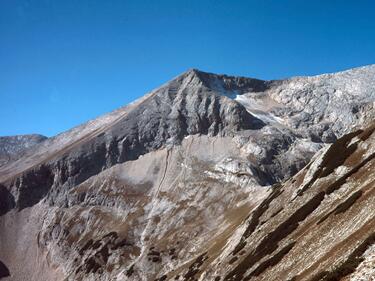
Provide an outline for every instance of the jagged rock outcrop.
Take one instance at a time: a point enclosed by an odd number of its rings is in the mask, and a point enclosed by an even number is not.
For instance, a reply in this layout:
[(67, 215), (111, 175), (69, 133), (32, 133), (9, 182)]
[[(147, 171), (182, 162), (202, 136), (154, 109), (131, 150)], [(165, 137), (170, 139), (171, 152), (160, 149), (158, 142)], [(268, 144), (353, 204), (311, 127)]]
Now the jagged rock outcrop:
[[(295, 182), (307, 168), (299, 172), (320, 149), (328, 149), (325, 155), (334, 155), (332, 147), (342, 147), (344, 152), (334, 164), (340, 166), (353, 152), (342, 139), (336, 140), (357, 127), (371, 122), (374, 116), (375, 84), (375, 66), (369, 66), (335, 74), (270, 81), (205, 73), (197, 70), (190, 70), (131, 104), (44, 141), (18, 159), (0, 167), (0, 260), (10, 275), (9, 280), (163, 280), (179, 276), (180, 280), (220, 280), (217, 275), (230, 279), (249, 276), (251, 270), (255, 270), (254, 276), (273, 276), (268, 271), (290, 252), (299, 247), (299, 241), (290, 238), (322, 199), (323, 191), (312, 187), (322, 176), (331, 174), (335, 167), (321, 171), (320, 162), (327, 163), (329, 157), (311, 163), (308, 177), (312, 181), (304, 185), (287, 183), (278, 188), (270, 186), (288, 179), (297, 173)], [(259, 225), (269, 226), (267, 222), (282, 216), (280, 228), (273, 230), (273, 221), (264, 233), (258, 231)], [(359, 193), (349, 195), (349, 202), (358, 200)], [(313, 197), (305, 202), (305, 191)], [(261, 244), (247, 243), (253, 239)], [(315, 165), (319, 171), (313, 172)]]

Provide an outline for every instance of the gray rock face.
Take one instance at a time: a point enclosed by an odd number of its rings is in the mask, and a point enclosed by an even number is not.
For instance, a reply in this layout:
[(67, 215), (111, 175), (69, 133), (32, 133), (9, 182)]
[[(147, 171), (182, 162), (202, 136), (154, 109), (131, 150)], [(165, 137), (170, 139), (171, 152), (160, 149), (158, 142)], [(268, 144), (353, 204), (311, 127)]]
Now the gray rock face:
[(270, 112), (283, 119), (283, 124), (294, 129), (300, 131), (302, 135), (311, 137), (314, 141), (320, 141), (331, 142), (344, 133), (350, 132), (353, 125), (362, 125), (366, 120), (370, 120), (374, 117), (375, 75), (375, 66), (370, 66), (358, 68), (334, 74), (328, 74), (311, 77), (298, 77), (280, 81), (266, 92), (271, 98), (282, 106)]
[[(264, 81), (255, 79), (206, 73), (196, 70), (190, 70), (131, 104), (52, 138), (45, 140), (31, 150), (24, 151), (23, 156), (0, 167), (0, 224), (5, 227), (0, 230), (0, 237), (6, 242), (0, 243), (0, 258), (12, 273), (16, 270), (15, 280), (22, 280), (35, 266), (31, 263), (22, 269), (15, 266), (23, 262), (21, 245), (30, 243), (30, 237), (37, 237), (37, 243), (31, 251), (43, 253), (38, 256), (34, 280), (64, 279), (75, 280), (152, 280), (181, 266), (204, 251), (210, 238), (215, 237), (224, 243), (241, 221), (247, 217), (255, 204), (268, 194), (270, 185), (288, 179), (304, 167), (316, 152), (354, 128), (373, 120), (375, 95), (375, 66), (369, 66), (339, 73), (312, 77), (300, 77), (277, 81)], [(25, 221), (24, 229), (30, 229), (28, 237), (19, 232), (18, 244), (14, 244), (11, 233), (17, 225), (6, 228), (14, 221)]]
[[(20, 179), (11, 182), (10, 186), (15, 186), (14, 196), (17, 206), (21, 209), (31, 206), (36, 203), (51, 191), (48, 195), (52, 203), (62, 198), (57, 198), (61, 191), (69, 188), (82, 182), (88, 178), (115, 164), (137, 159), (141, 155), (168, 145), (178, 144), (186, 135), (203, 134), (210, 136), (234, 136), (239, 130), (255, 130), (263, 127), (264, 123), (247, 112), (243, 106), (205, 86), (195, 70), (191, 70), (152, 93), (105, 131), (97, 134), (93, 137), (84, 141), (81, 145), (74, 147), (60, 157), (37, 166), (23, 173)], [(51, 190), (52, 186), (57, 187)]]
[(195, 70), (191, 70), (175, 79), (155, 92), (109, 131), (108, 133), (112, 138), (121, 139), (123, 144), (121, 150), (119, 162), (129, 159), (134, 159), (143, 154), (169, 144), (178, 144), (185, 136), (199, 134), (211, 136), (234, 136), (236, 132), (243, 130), (257, 130), (265, 125), (262, 121), (252, 116), (242, 105), (223, 95), (206, 85), (204, 81), (208, 75)]

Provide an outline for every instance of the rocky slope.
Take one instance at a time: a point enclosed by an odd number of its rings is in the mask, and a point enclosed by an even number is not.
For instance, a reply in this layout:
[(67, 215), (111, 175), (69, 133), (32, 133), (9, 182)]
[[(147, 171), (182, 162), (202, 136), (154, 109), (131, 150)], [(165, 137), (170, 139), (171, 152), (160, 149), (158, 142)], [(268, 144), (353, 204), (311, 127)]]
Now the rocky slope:
[[(339, 248), (334, 241), (327, 240), (319, 245), (312, 240), (320, 236), (320, 229), (310, 223), (310, 214), (316, 210), (327, 216), (321, 227), (336, 216), (336, 208), (345, 209), (346, 200), (359, 202), (359, 193), (340, 193), (341, 187), (329, 193), (320, 182), (321, 178), (337, 181), (336, 168), (343, 173), (353, 174), (342, 168), (344, 162), (351, 157), (360, 161), (357, 147), (366, 147), (371, 151), (372, 129), (336, 139), (373, 120), (375, 95), (375, 66), (369, 66), (334, 74), (269, 81), (205, 73), (197, 70), (190, 70), (131, 104), (45, 141), (25, 152), (23, 156), (0, 167), (0, 275), (10, 280), (194, 280), (238, 280), (255, 278), (261, 280), (306, 280), (324, 271), (330, 272), (355, 248), (343, 249), (332, 254), (332, 259), (308, 271), (314, 261), (321, 263), (320, 255), (312, 256), (317, 247), (322, 247), (322, 256), (332, 247)], [(371, 247), (360, 253), (370, 257), (361, 261), (358, 270), (371, 260)], [(287, 267), (299, 253), (303, 255), (298, 268)], [(297, 240), (302, 227), (311, 236), (311, 240)], [(353, 227), (339, 237), (360, 231), (353, 216)], [(306, 168), (301, 170), (319, 150), (319, 157)], [(313, 246), (310, 252), (300, 250), (309, 243)], [(367, 192), (358, 181), (357, 191)], [(325, 200), (331, 193), (338, 201)], [(295, 252), (287, 261), (279, 262)], [(279, 188), (274, 185), (286, 180)]]
[[(284, 183), (273, 186), (269, 195), (249, 215), (237, 228), (234, 234), (227, 241), (226, 245), (219, 249), (214, 246), (209, 247), (196, 259), (171, 273), (168, 277), (177, 280), (261, 280), (371, 280), (375, 275), (374, 247), (375, 243), (375, 198), (374, 194), (375, 178), (374, 168), (375, 162), (375, 125), (363, 130), (359, 130), (344, 136), (318, 153), (310, 164), (296, 175)], [(215, 239), (209, 242), (214, 245)]]
[(0, 167), (5, 165), (20, 158), (28, 150), (34, 147), (42, 142), (48, 138), (41, 135), (33, 134), (35, 135), (24, 135), (10, 136), (0, 137)]

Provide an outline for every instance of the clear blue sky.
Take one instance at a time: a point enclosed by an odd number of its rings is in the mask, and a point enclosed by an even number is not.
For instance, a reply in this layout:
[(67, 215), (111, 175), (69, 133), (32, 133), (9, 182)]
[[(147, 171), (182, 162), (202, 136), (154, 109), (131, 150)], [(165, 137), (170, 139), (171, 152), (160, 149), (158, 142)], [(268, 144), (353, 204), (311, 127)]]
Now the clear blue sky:
[(207, 1), (203, 0), (191, 1), (164, 0), (147, 1), (43, 0), (0, 0), (0, 135), (39, 133), (51, 136), (130, 102), (189, 68), (196, 68), (206, 71), (269, 79), (281, 78), (296, 75), (308, 75), (341, 70), (353, 67), (375, 63), (375, 1), (371, 0), (289, 0)]

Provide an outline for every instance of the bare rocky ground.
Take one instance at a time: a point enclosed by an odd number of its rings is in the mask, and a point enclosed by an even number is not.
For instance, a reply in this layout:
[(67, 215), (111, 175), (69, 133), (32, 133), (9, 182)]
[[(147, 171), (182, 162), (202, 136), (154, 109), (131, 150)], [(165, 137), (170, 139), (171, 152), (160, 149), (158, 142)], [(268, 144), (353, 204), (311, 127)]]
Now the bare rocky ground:
[(7, 280), (325, 280), (372, 280), (374, 260), (373, 172), (373, 130), (375, 91), (375, 66), (368, 66), (338, 73), (271, 81), (206, 73), (196, 70), (190, 70), (131, 104), (49, 139), (44, 139), (29, 149), (25, 146), (0, 166), (0, 276)]

